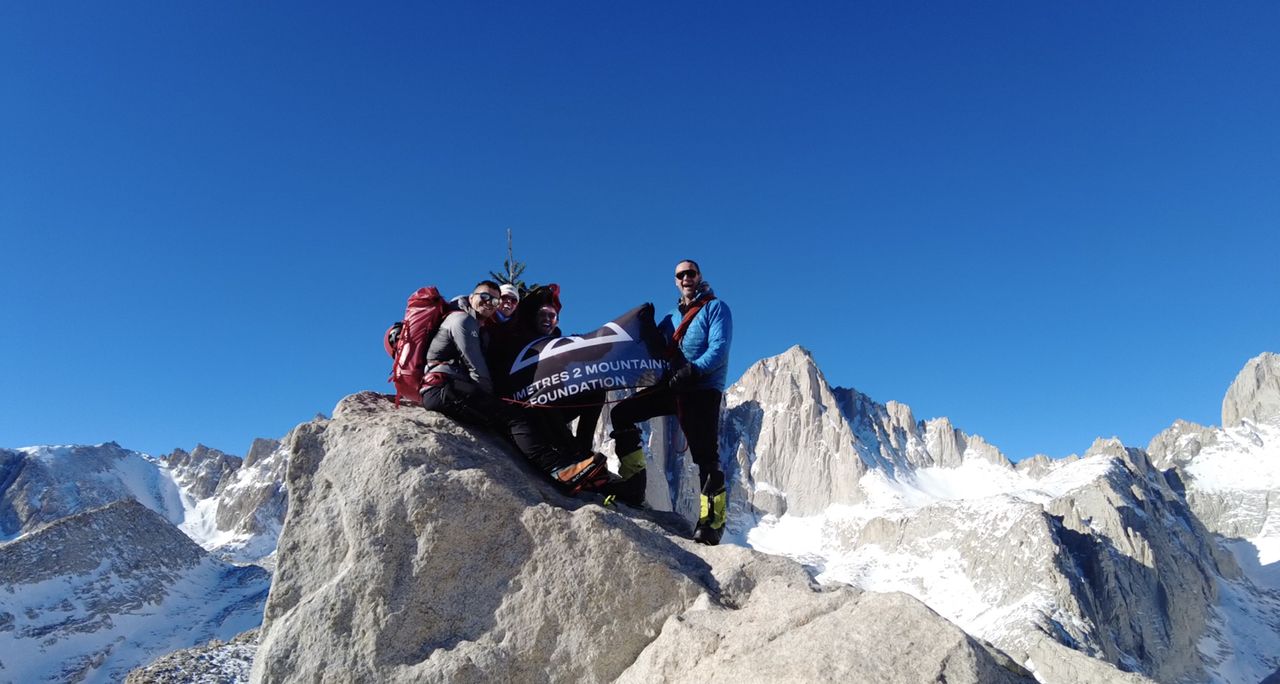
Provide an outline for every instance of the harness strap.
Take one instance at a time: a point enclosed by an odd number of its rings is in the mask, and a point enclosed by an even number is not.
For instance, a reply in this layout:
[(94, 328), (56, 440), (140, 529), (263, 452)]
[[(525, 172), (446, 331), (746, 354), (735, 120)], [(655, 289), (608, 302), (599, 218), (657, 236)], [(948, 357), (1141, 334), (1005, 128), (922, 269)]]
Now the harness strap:
[(693, 320), (701, 309), (709, 302), (715, 299), (715, 295), (708, 295), (691, 305), (686, 311), (679, 325), (674, 332), (672, 338), (672, 342), (669, 348), (669, 356), (674, 357), (675, 353), (679, 351), (681, 343), (687, 332)]

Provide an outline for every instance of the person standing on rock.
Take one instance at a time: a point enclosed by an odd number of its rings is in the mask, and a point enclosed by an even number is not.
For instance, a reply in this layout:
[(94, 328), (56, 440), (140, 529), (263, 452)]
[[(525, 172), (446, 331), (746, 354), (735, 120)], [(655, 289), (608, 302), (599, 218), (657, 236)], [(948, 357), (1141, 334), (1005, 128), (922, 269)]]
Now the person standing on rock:
[(489, 280), (478, 282), (469, 296), (455, 299), (458, 310), (447, 314), (428, 346), (421, 404), (427, 409), (439, 412), (461, 423), (491, 427), (510, 438), (524, 455), (567, 491), (571, 493), (600, 486), (607, 478), (607, 469), (601, 456), (591, 453), (584, 460), (556, 441), (527, 416), (500, 401), (494, 393), (494, 387), (484, 352), (500, 301), (499, 284)]
[(637, 423), (656, 416), (675, 415), (686, 438), (691, 456), (698, 467), (701, 491), (699, 517), (694, 534), (695, 541), (710, 545), (719, 544), (726, 520), (727, 500), (724, 475), (719, 463), (718, 442), (719, 415), (727, 376), (729, 352), (732, 335), (732, 318), (729, 306), (716, 297), (709, 284), (704, 280), (698, 262), (686, 259), (675, 265), (675, 284), (680, 293), (678, 304), (657, 325), (669, 345), (668, 353), (673, 369), (665, 383), (645, 389), (617, 404), (611, 411), (616, 454), (620, 462), (620, 476), (626, 478), (639, 477), (638, 490), (643, 491), (646, 463)]

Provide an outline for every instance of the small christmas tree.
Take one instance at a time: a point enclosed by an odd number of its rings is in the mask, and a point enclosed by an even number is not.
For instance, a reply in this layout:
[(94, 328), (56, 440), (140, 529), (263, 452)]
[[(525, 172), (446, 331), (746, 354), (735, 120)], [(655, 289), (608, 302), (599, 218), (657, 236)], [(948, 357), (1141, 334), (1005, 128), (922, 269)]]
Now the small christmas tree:
[(537, 288), (538, 284), (527, 285), (521, 278), (527, 265), (523, 262), (514, 261), (512, 242), (512, 230), (507, 228), (507, 259), (503, 262), (502, 272), (491, 271), (490, 274), (494, 280), (500, 284), (510, 284), (516, 287), (517, 291), (522, 299), (529, 292)]

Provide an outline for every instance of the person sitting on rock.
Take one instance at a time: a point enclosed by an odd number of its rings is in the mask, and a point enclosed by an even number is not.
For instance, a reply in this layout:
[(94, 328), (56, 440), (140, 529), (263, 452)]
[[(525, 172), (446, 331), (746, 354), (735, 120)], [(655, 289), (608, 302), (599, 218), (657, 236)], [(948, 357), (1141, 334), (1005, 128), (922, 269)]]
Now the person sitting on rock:
[(497, 316), (501, 321), (506, 321), (512, 317), (520, 300), (520, 296), (516, 287), (509, 283), (505, 283), (500, 286), (501, 300), (498, 307)]
[(534, 465), (548, 474), (560, 486), (571, 493), (599, 487), (608, 477), (603, 456), (594, 453), (581, 458), (571, 449), (553, 439), (526, 414), (506, 405), (497, 398), (484, 353), (500, 298), (499, 285), (493, 281), (484, 280), (476, 284), (471, 295), (453, 300), (459, 310), (448, 313), (428, 346), (422, 403), (425, 408), (439, 412), (461, 423), (490, 427), (509, 438)]
[[(487, 356), (497, 376), (496, 385), (500, 396), (511, 397), (521, 388), (513, 385), (504, 371), (510, 368), (519, 352), (534, 341), (548, 337), (561, 337), (562, 333), (558, 325), (562, 307), (557, 284), (538, 287), (527, 293), (516, 309), (509, 326), (505, 326), (497, 344), (492, 345), (493, 353)], [(547, 419), (562, 429), (548, 428), (568, 438), (573, 448), (582, 453), (591, 451), (594, 445), (594, 432), (607, 397), (605, 391), (583, 393), (577, 396), (573, 406), (565, 407), (538, 407), (528, 409), (536, 415)], [(570, 432), (566, 426), (577, 420), (576, 432)]]

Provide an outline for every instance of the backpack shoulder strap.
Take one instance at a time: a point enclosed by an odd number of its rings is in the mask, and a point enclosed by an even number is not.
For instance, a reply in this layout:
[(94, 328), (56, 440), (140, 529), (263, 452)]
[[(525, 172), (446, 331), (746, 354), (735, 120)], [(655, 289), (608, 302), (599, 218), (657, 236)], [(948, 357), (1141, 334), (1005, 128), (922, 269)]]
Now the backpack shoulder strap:
[(715, 299), (715, 295), (709, 295), (696, 302), (687, 309), (680, 323), (673, 333), (671, 348), (673, 352), (679, 350), (682, 341), (692, 322), (702, 308), (711, 301)]

